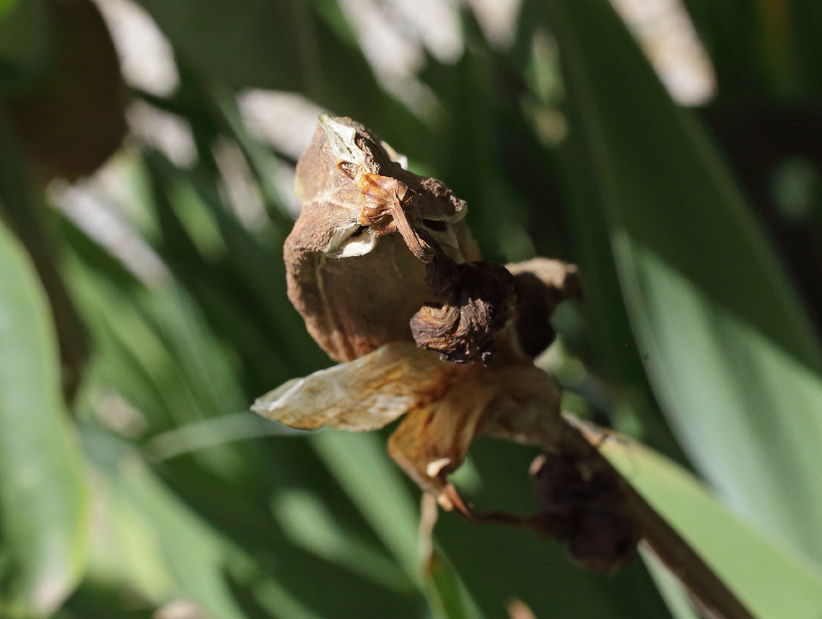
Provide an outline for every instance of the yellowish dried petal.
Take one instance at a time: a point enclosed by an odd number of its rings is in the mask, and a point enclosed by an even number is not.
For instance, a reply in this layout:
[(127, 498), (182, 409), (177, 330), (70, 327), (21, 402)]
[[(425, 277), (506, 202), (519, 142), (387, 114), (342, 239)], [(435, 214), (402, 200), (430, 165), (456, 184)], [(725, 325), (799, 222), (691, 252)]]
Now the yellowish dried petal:
[(471, 368), (440, 362), (435, 354), (419, 349), (412, 344), (392, 343), (358, 359), (316, 372), (306, 377), (290, 381), (258, 399), (252, 407), (255, 412), (265, 417), (298, 429), (316, 429), (324, 426), (357, 431), (367, 431), (381, 428), (405, 413), (426, 406), (442, 397), (443, 393), (463, 374), (471, 373)]

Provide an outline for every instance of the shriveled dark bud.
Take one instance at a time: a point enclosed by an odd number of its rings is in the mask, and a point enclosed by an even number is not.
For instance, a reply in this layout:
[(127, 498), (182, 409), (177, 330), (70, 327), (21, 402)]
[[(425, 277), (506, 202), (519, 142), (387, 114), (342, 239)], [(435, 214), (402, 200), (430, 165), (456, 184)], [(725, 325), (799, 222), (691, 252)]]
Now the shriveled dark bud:
[(534, 491), (540, 508), (540, 518), (573, 559), (587, 569), (603, 573), (612, 573), (627, 565), (635, 558), (641, 534), (630, 505), (617, 477), (606, 468), (598, 468), (583, 474), (578, 456), (570, 453), (554, 453), (541, 456), (534, 461), (531, 470)]
[(495, 336), (504, 327), (512, 312), (516, 299), (513, 283), (513, 277), (504, 267), (483, 261), (457, 264), (441, 258), (428, 272), (428, 281), (434, 291), (443, 297), (442, 302), (425, 304), (411, 319), (411, 331), (418, 346), (440, 352), (441, 358), (449, 362), (462, 363), (475, 361), (490, 362), (495, 350)]
[(550, 321), (550, 317), (553, 309), (559, 302), (558, 295), (551, 289), (547, 287), (532, 273), (526, 272), (514, 276), (514, 285), (518, 300), (515, 322), (517, 335), (522, 351), (532, 358), (536, 357), (554, 341), (556, 333)]

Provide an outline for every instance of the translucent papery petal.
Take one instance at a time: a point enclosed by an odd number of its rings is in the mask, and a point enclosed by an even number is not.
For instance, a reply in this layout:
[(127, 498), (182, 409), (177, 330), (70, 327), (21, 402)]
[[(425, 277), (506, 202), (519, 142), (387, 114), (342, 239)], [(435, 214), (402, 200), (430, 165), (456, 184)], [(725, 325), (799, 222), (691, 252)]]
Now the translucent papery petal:
[(389, 440), (388, 446), (389, 454), (400, 466), (423, 490), (439, 494), (446, 484), (446, 476), (462, 464), (486, 406), (495, 396), (497, 386), (470, 378), (454, 386), (443, 398), (432, 403), (428, 406), (413, 410), (400, 424)]
[(408, 343), (391, 343), (355, 360), (316, 372), (304, 378), (291, 380), (258, 399), (252, 407), (255, 412), (265, 417), (295, 428), (304, 429), (315, 429), (325, 426), (357, 431), (367, 431), (381, 428), (410, 410), (426, 406), (442, 397), (461, 376), (472, 373), (474, 369), (467, 366), (459, 366), (440, 361), (435, 353), (418, 349), (415, 345)]
[(439, 493), (447, 486), (446, 477), (460, 466), (464, 460), (471, 442), (475, 436), (484, 435), (550, 448), (555, 444), (561, 432), (562, 422), (559, 411), (560, 391), (553, 381), (541, 370), (531, 365), (481, 367), (474, 365), (475, 371), (461, 377), (443, 397), (411, 412), (401, 423), (390, 439), (388, 447), (390, 455), (423, 490)]

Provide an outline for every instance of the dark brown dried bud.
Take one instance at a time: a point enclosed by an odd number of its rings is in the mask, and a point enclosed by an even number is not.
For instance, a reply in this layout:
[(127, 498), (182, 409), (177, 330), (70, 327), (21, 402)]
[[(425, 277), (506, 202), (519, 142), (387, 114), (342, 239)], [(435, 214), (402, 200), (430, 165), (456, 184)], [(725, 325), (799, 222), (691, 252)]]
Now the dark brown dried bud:
[(513, 277), (504, 267), (483, 261), (457, 264), (444, 257), (439, 257), (429, 266), (427, 280), (436, 294), (442, 298), (441, 302), (425, 304), (411, 319), (411, 331), (418, 346), (440, 352), (442, 360), (458, 363), (477, 361), (489, 363), (495, 351), (495, 336), (504, 327), (511, 315), (516, 299), (513, 284)]
[(541, 456), (532, 464), (531, 473), (534, 490), (540, 509), (540, 519), (544, 520), (545, 526), (576, 562), (587, 569), (602, 573), (612, 573), (627, 565), (635, 558), (641, 534), (628, 500), (620, 485), (620, 480), (606, 468), (597, 467), (587, 475), (583, 475), (579, 457), (572, 453), (554, 453)]

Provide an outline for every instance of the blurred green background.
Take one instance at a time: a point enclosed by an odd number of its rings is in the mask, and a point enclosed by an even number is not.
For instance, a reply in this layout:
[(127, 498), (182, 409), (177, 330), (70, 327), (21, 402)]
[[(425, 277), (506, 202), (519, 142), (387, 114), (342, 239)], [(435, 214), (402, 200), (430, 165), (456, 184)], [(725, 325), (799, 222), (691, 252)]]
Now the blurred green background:
[[(565, 386), (564, 409), (643, 442), (606, 441), (603, 450), (713, 567), (758, 618), (818, 618), (822, 613), (822, 248), (822, 7), (817, 0), (611, 0), (174, 0), (0, 0), (0, 618), (299, 619), (321, 617), (567, 618), (699, 617), (674, 579), (650, 555), (612, 578), (584, 573), (551, 544), (514, 529), (472, 526), (446, 513), (436, 527), (437, 558), (423, 570), (417, 538), (419, 492), (384, 454), (385, 433), (293, 432), (248, 413), (250, 401), (288, 379), (329, 365), (286, 298), (281, 248), (298, 209), (292, 191), (294, 165), (322, 111), (354, 117), (408, 157), (413, 170), (443, 179), (470, 207), (469, 222), (488, 260), (513, 261), (541, 255), (572, 261), (582, 269), (586, 299), (554, 316), (560, 339), (538, 362)], [(532, 512), (526, 472), (534, 451), (495, 441), (478, 441), (454, 482), (479, 507)]]

